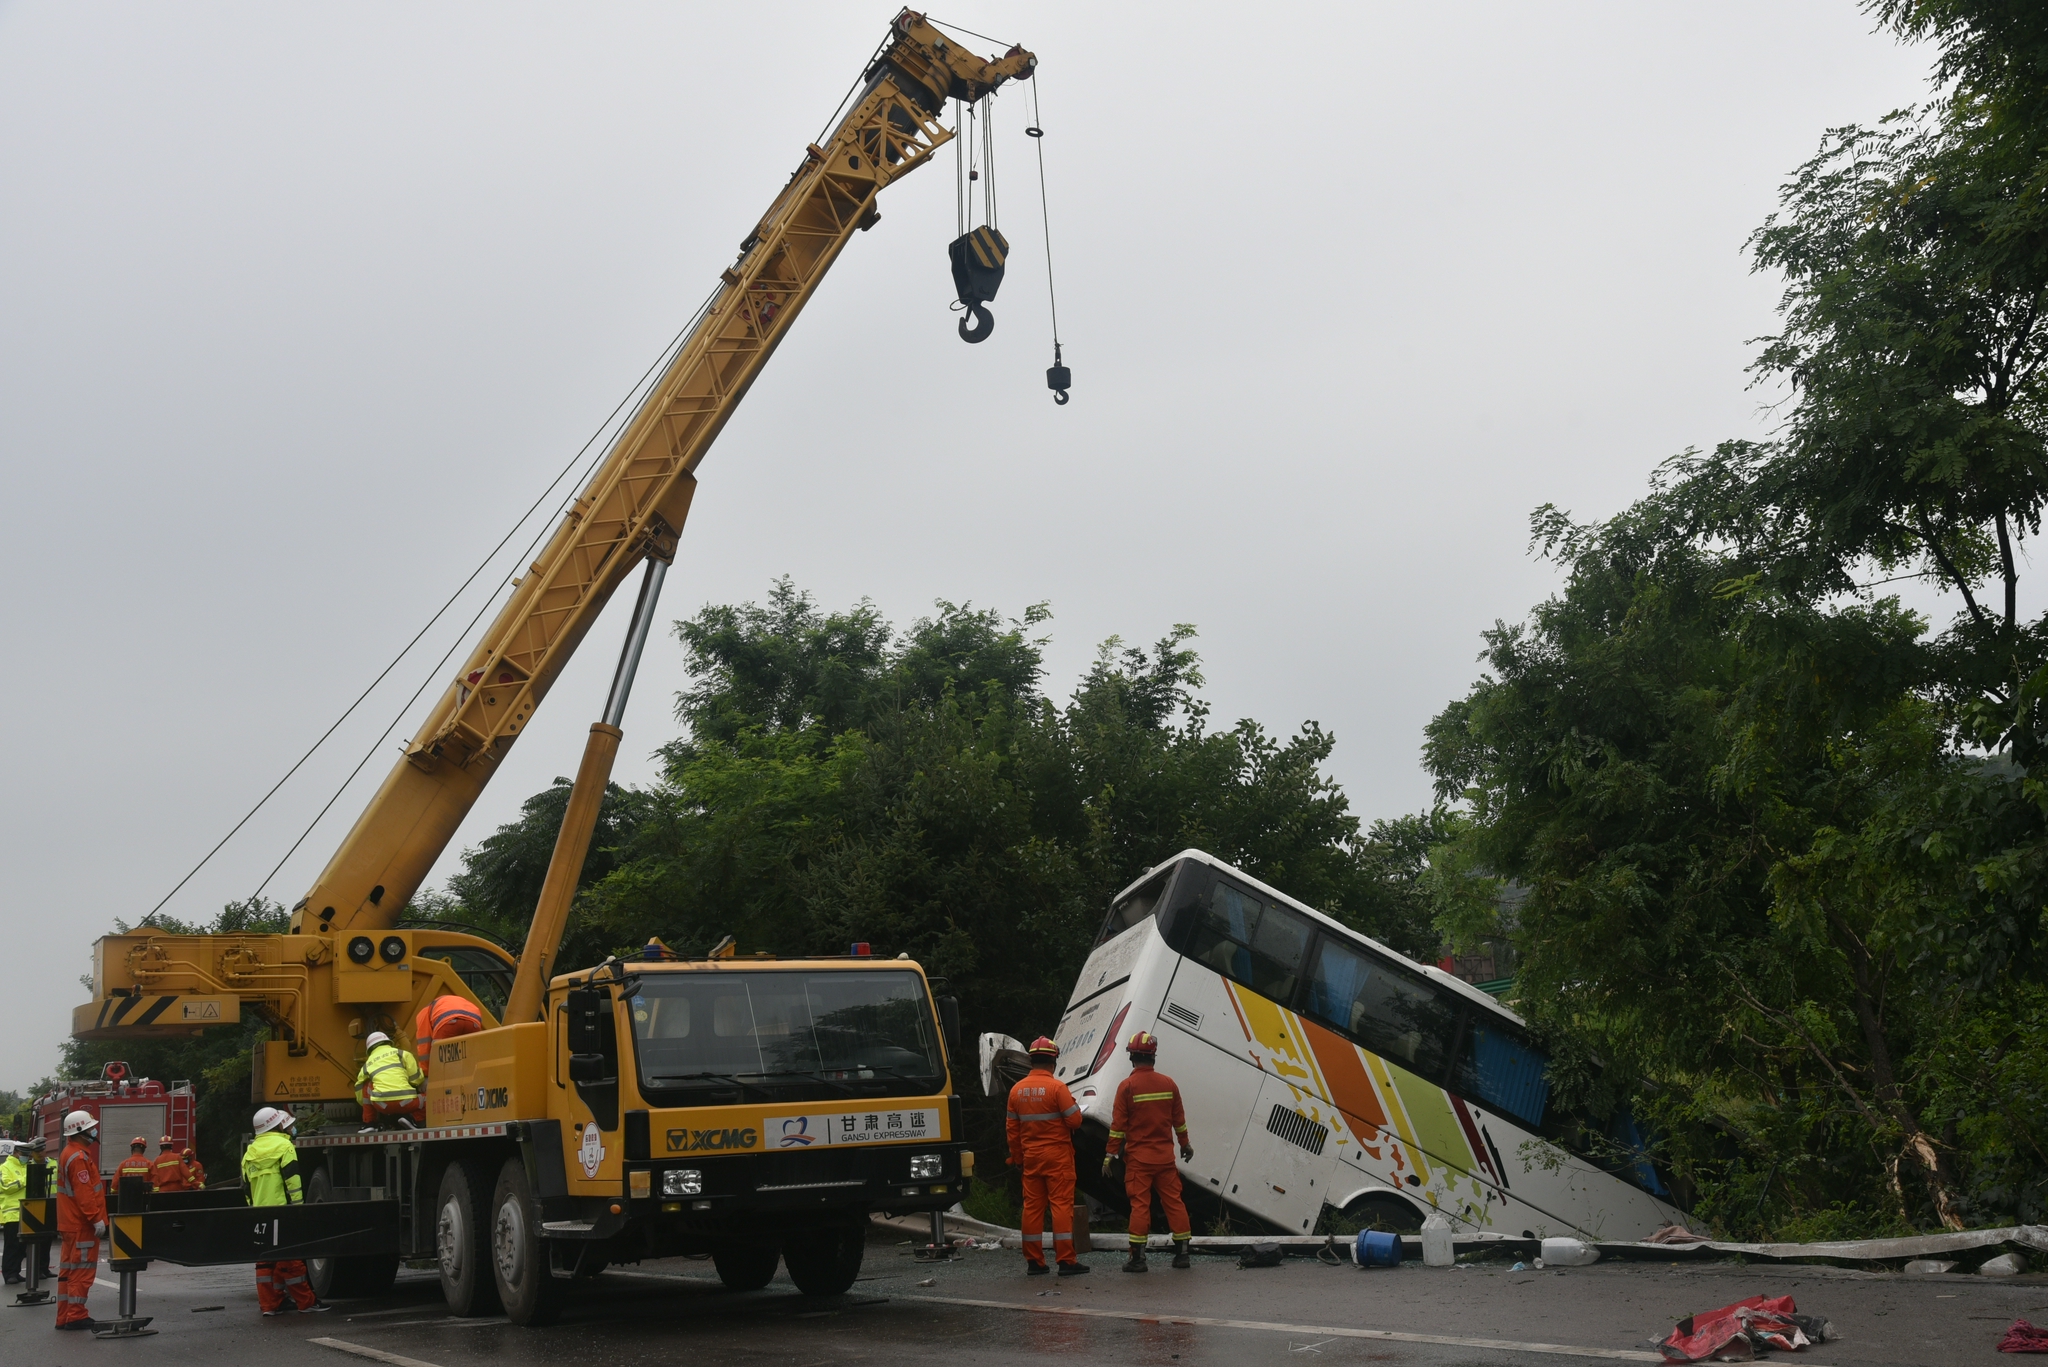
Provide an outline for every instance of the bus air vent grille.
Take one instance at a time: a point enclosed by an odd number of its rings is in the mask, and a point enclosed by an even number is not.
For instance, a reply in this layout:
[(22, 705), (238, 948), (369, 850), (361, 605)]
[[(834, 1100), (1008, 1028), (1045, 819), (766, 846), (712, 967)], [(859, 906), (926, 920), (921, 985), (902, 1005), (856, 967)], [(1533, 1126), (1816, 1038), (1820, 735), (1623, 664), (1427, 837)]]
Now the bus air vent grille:
[(1202, 1019), (1201, 1014), (1190, 1010), (1177, 1003), (1169, 1001), (1164, 1009), (1166, 1015), (1191, 1030), (1199, 1031)]
[(1329, 1135), (1328, 1127), (1307, 1118), (1281, 1104), (1274, 1104), (1266, 1126), (1268, 1131), (1288, 1142), (1319, 1156), (1323, 1151)]

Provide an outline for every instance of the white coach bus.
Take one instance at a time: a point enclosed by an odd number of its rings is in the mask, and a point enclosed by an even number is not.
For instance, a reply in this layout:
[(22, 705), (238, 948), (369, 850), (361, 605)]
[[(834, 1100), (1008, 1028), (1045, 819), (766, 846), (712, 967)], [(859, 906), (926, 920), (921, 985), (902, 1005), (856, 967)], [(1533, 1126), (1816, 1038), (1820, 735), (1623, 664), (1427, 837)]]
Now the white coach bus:
[(1181, 1166), (1184, 1188), (1283, 1231), (1310, 1232), (1326, 1204), (1383, 1227), (1414, 1229), (1429, 1212), (1442, 1211), (1459, 1232), (1633, 1240), (1686, 1218), (1673, 1205), (1624, 1114), (1617, 1133), (1638, 1155), (1618, 1176), (1556, 1146), (1566, 1118), (1551, 1113), (1546, 1057), (1531, 1043), (1518, 1017), (1463, 981), (1398, 954), (1200, 851), (1187, 850), (1151, 870), (1117, 897), (1059, 1024), (1060, 1076), (1073, 1090), (1097, 1149), (1108, 1129), (1116, 1087), (1130, 1067), (1121, 1043), (1140, 1028), (1160, 1036), (1159, 1067), (1181, 1084), (1195, 1157)]

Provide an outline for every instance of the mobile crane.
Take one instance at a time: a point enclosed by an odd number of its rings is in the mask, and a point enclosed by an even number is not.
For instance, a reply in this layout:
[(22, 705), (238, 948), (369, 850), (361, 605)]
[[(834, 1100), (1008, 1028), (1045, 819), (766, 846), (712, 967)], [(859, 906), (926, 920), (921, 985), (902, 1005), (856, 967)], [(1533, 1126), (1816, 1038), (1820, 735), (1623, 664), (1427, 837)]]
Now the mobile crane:
[[(973, 1164), (959, 1131), (957, 1008), (907, 959), (738, 957), (729, 942), (704, 959), (682, 960), (653, 945), (645, 957), (565, 974), (555, 957), (621, 736), (620, 721), (705, 453), (853, 234), (877, 223), (876, 196), (956, 136), (940, 122), (948, 100), (972, 102), (1033, 73), (1037, 58), (1020, 47), (986, 60), (908, 9), (897, 16), (836, 131), (805, 154), (726, 270), (710, 303), (318, 878), (292, 909), (288, 933), (186, 936), (139, 928), (95, 943), (92, 1000), (74, 1010), (73, 1035), (97, 1040), (192, 1032), (252, 1017), (273, 1030), (253, 1061), (253, 1102), (353, 1114), (353, 1084), (371, 1032), (410, 1044), (414, 1011), (444, 993), (465, 996), (481, 1007), (482, 1031), (432, 1045), (423, 1129), (311, 1133), (300, 1139), (310, 1204), (272, 1222), (252, 1254), (246, 1219), (210, 1247), (194, 1200), (117, 1216), (115, 1254), (132, 1261), (230, 1262), (307, 1255), (322, 1294), (365, 1294), (389, 1285), (401, 1259), (435, 1258), (455, 1314), (502, 1308), (517, 1323), (544, 1324), (558, 1312), (568, 1281), (624, 1259), (707, 1251), (729, 1286), (760, 1287), (782, 1262), (804, 1293), (838, 1294), (855, 1280), (869, 1211), (937, 1211), (959, 1199)], [(402, 912), (615, 590), (643, 563), (645, 571), (602, 719), (592, 726), (528, 935), (517, 958), (477, 935), (399, 925)]]

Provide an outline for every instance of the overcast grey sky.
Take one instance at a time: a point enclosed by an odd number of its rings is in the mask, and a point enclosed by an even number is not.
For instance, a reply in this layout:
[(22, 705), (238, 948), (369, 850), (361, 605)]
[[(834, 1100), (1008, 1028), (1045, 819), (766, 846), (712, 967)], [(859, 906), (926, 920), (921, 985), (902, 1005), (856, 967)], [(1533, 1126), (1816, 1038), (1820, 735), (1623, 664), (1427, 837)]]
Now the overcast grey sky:
[[(663, 617), (761, 595), (784, 573), (834, 607), (868, 596), (901, 623), (942, 597), (1004, 609), (1051, 601), (1050, 688), (1063, 694), (1106, 636), (1145, 642), (1195, 622), (1217, 719), (1333, 728), (1336, 773), (1367, 820), (1425, 806), (1419, 728), (1474, 677), (1480, 630), (1524, 614), (1556, 581), (1525, 553), (1527, 513), (1549, 500), (1591, 517), (1624, 507), (1661, 457), (1768, 427), (1742, 368), (1773, 318), (1776, 284), (1748, 273), (1741, 244), (1825, 129), (1923, 98), (1929, 55), (1876, 34), (1852, 1), (1107, 6), (950, 0), (941, 17), (1036, 50), (1072, 405), (1055, 409), (1042, 385), (1051, 347), (1022, 93), (996, 102), (1002, 220), (1015, 249), (987, 345), (956, 340), (944, 248), (954, 229), (950, 163), (890, 189), (707, 459)], [(94, 936), (149, 909), (368, 682), (569, 458), (707, 292), (886, 28), (890, 3), (826, 5), (0, 5), (0, 473), (8, 514), (0, 838), (8, 884), (0, 1088), (51, 1070)], [(198, 919), (257, 886), (450, 642), (438, 633), (168, 908)], [(576, 758), (601, 701), (632, 594), (623, 593), (556, 688), (434, 877)], [(668, 636), (649, 648), (618, 777), (646, 782), (684, 674)], [(266, 890), (295, 902), (393, 758), (413, 715)]]

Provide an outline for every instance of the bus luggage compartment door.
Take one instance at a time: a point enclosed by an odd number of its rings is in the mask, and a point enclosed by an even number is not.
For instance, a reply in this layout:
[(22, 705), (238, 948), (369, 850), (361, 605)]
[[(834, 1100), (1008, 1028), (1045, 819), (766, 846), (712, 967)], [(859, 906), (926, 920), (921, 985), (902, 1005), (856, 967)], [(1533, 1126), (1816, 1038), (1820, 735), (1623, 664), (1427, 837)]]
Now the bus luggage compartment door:
[(1266, 1074), (1223, 1189), (1224, 1199), (1294, 1234), (1311, 1233), (1331, 1188), (1331, 1175), (1337, 1165), (1332, 1145), (1331, 1106), (1313, 1093), (1301, 1090)]

